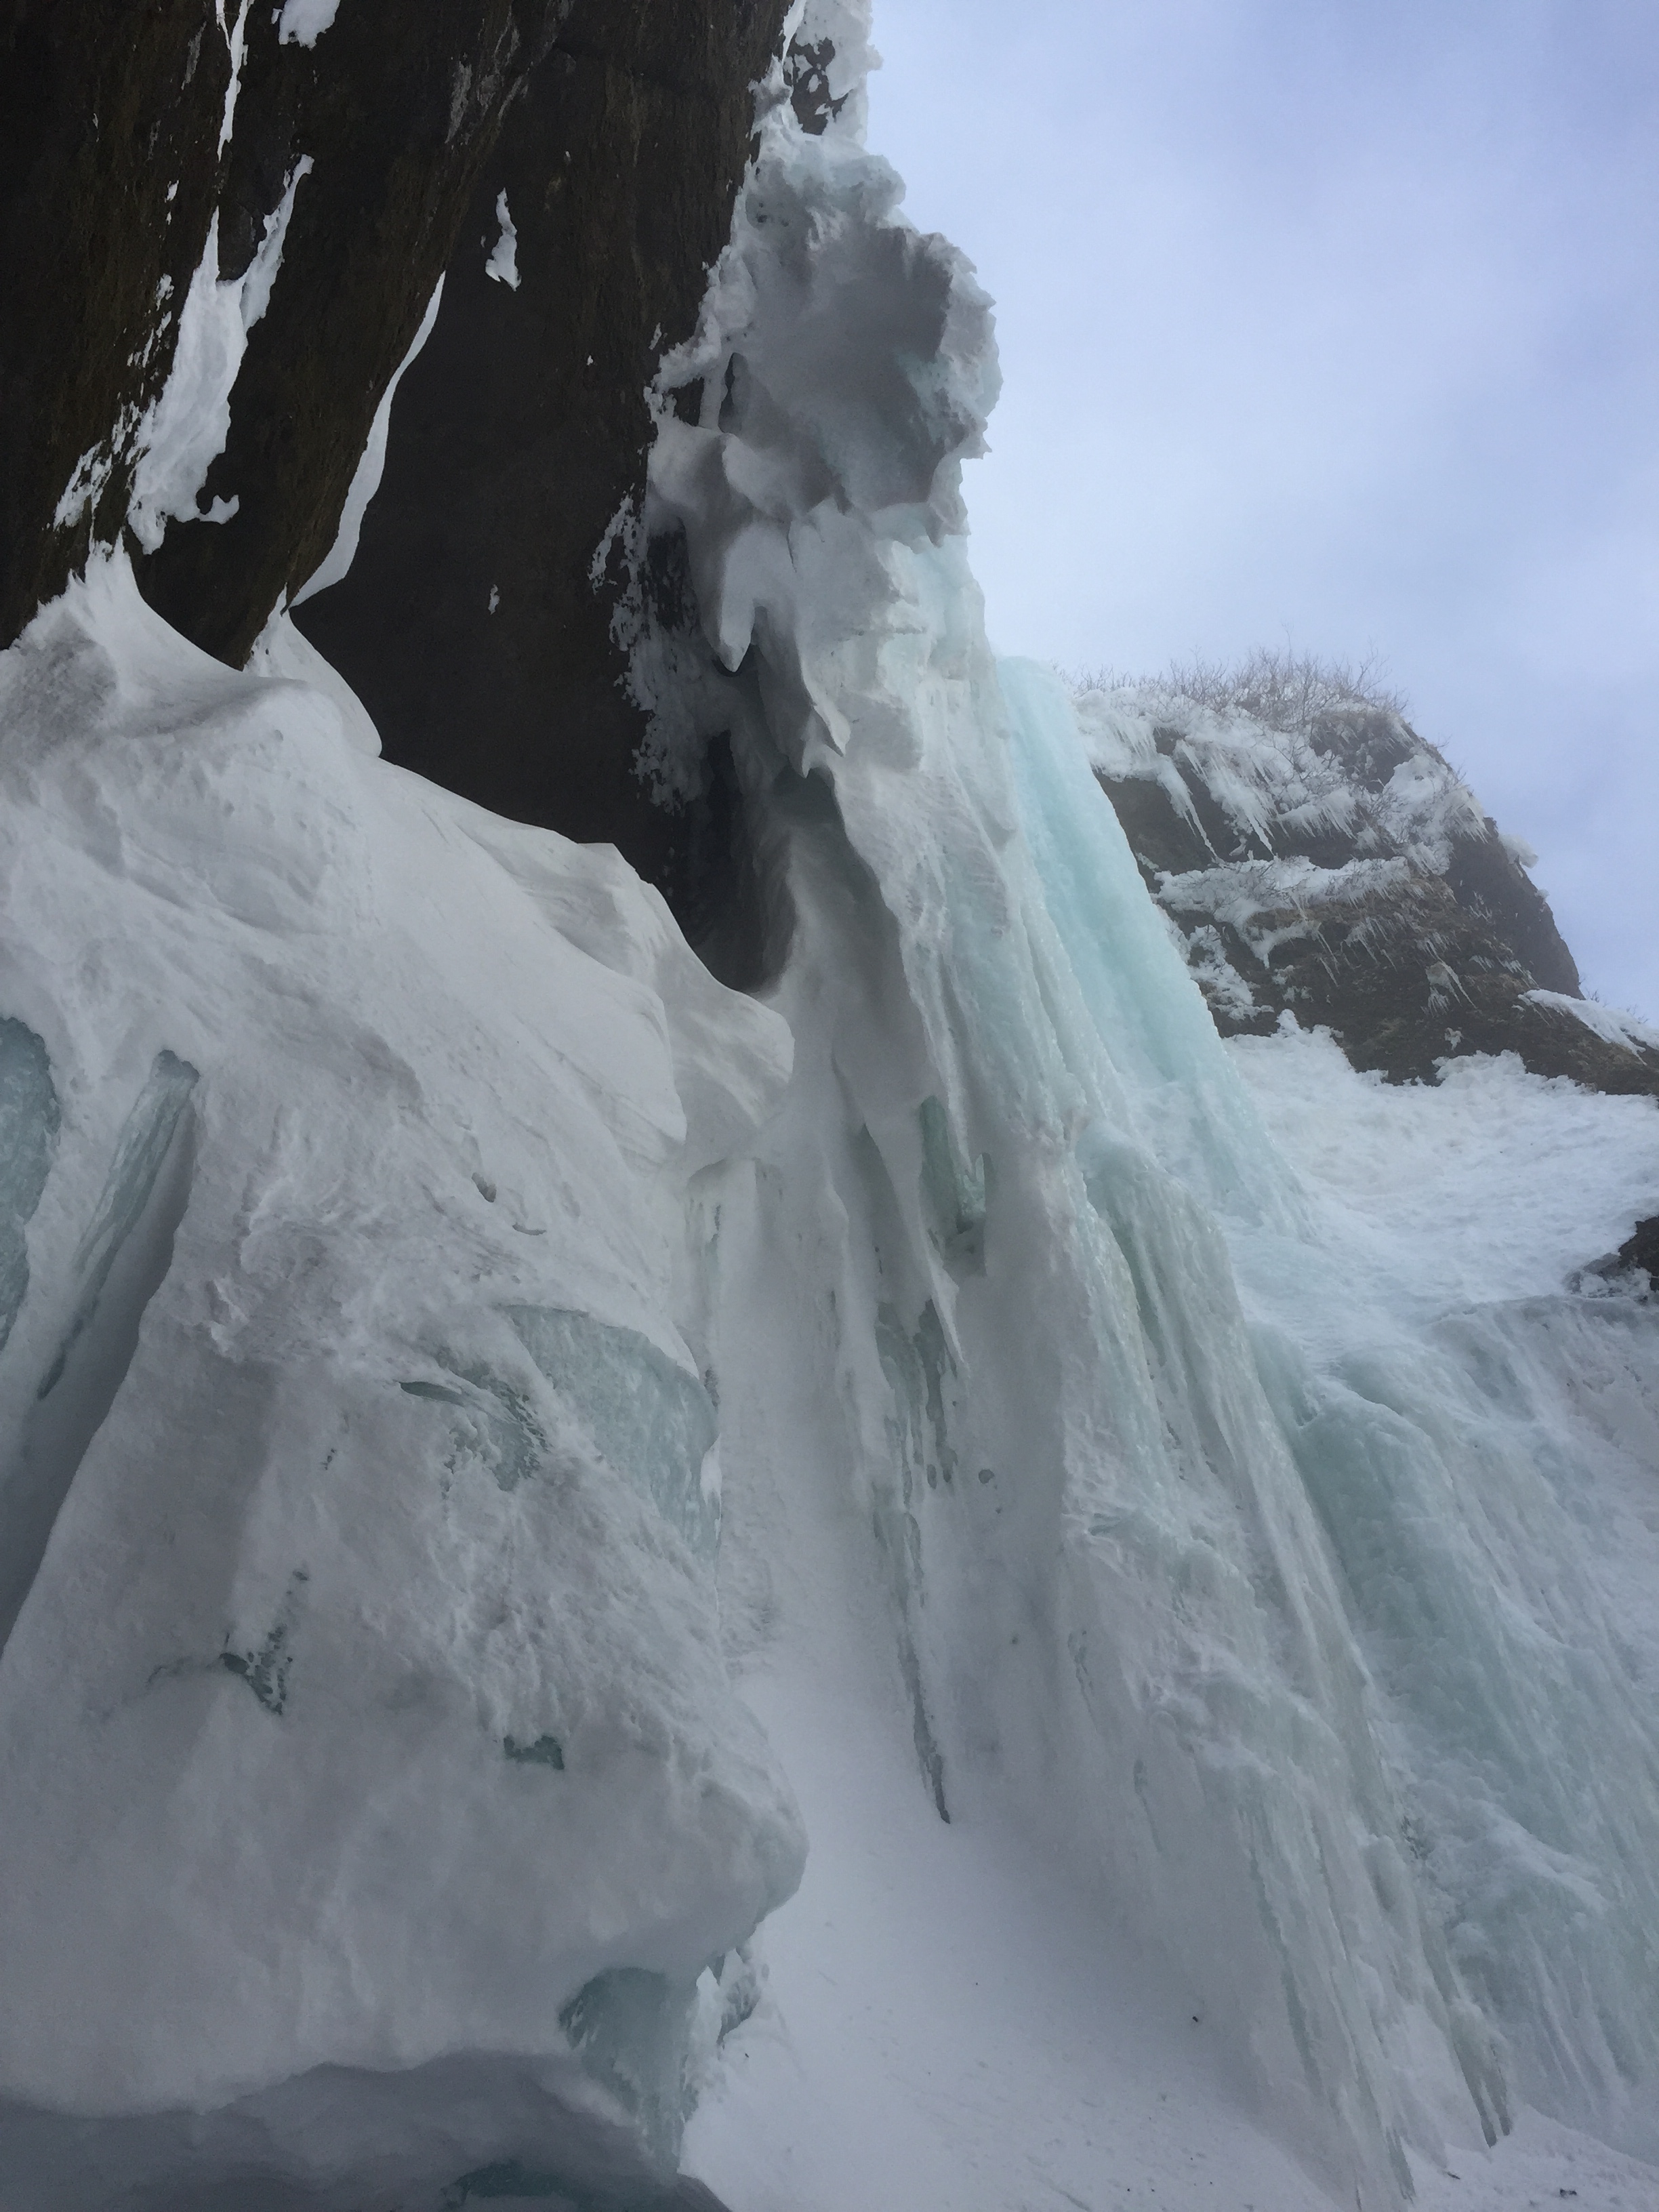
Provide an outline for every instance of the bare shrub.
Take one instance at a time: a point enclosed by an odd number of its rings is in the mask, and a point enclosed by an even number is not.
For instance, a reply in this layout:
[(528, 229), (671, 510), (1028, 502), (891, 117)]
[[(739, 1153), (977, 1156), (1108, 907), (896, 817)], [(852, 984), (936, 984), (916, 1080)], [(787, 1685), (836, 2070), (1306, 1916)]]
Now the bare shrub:
[(1164, 691), (1223, 714), (1246, 714), (1273, 730), (1304, 732), (1333, 713), (1358, 708), (1407, 714), (1407, 702), (1386, 680), (1386, 667), (1380, 655), (1370, 651), (1356, 663), (1285, 648), (1258, 647), (1234, 663), (1194, 656), (1172, 662), (1163, 676), (1131, 679), (1109, 668), (1080, 673), (1072, 678), (1075, 690), (1147, 689)]

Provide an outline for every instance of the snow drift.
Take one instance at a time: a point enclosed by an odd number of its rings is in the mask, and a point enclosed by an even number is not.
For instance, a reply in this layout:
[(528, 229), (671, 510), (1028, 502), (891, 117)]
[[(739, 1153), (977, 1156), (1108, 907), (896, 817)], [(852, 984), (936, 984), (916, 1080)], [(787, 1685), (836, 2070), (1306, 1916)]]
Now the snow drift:
[[(802, 1841), (786, 1783), (723, 1675), (709, 1561), (720, 1511), (714, 1407), (686, 1334), (685, 1189), (750, 1139), (787, 1072), (791, 1043), (778, 1017), (719, 988), (616, 855), (502, 823), (365, 755), (322, 692), (274, 672), (292, 636), (237, 676), (186, 646), (143, 608), (118, 557), (39, 618), (3, 672), (7, 1211), (24, 1236), (0, 1388), (5, 1445), (0, 1939), (7, 1967), (0, 2070), (14, 2102), (72, 2115), (195, 2113), (338, 2067), (388, 2074), (477, 2053), (515, 2076), (532, 2058), (599, 2136), (630, 2120), (671, 2171), (696, 1983), (798, 1879)], [(33, 2124), (0, 2169), (0, 2202), (102, 2202), (61, 2135)], [(356, 2188), (385, 2120), (301, 2129), (285, 2151)], [(613, 2047), (660, 2045), (659, 2080)], [(469, 2164), (464, 2099), (447, 2181)]]

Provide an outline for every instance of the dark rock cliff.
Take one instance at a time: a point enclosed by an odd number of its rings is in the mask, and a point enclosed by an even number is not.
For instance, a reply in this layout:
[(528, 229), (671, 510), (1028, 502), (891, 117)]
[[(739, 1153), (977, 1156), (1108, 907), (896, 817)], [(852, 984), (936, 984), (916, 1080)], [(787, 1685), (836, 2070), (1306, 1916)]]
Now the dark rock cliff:
[(232, 395), (229, 435), (203, 488), (202, 502), (236, 501), (236, 514), (219, 526), (174, 526), (140, 572), (144, 594), (173, 624), (219, 658), (240, 665), (282, 594), (295, 592), (326, 555), (380, 398), (414, 337), (432, 289), (450, 260), (479, 174), (507, 115), (548, 54), (567, 0), (349, 0), (313, 48), (278, 39), (276, 9), (255, 6), (220, 201), (219, 269), (226, 279), (245, 270), (300, 161), (314, 164), (299, 184), (269, 311), (252, 329)]
[(1504, 838), (1441, 754), (1389, 707), (1357, 702), (1328, 707), (1285, 730), (1150, 685), (1082, 692), (1078, 709), (1102, 785), (1112, 800), (1148, 886), (1182, 936), (1190, 966), (1224, 1034), (1264, 1033), (1288, 1010), (1304, 1025), (1328, 1025), (1354, 1065), (1398, 1080), (1433, 1079), (1437, 1062), (1459, 1054), (1516, 1052), (1532, 1070), (1613, 1092), (1659, 1092), (1659, 1054), (1638, 1030), (1583, 1000), (1577, 970), (1545, 898), (1525, 872), (1530, 855)]
[[(633, 764), (645, 721), (622, 687), (626, 666), (611, 624), (632, 540), (619, 520), (641, 500), (652, 427), (645, 395), (660, 352), (693, 331), (708, 268), (724, 246), (753, 125), (752, 82), (763, 73), (781, 37), (783, 0), (616, 0), (608, 7), (581, 1), (512, 113), (476, 187), (432, 334), (398, 390), (384, 475), (348, 576), (297, 611), (299, 625), (348, 678), (375, 718), (389, 757), (495, 810), (586, 839), (609, 839), (695, 923), (694, 842), (706, 826), (653, 805)], [(514, 236), (516, 287), (488, 274), (503, 196)]]
[[(304, 604), (300, 619), (376, 715), (390, 756), (501, 811), (586, 838), (613, 839), (692, 916), (709, 829), (653, 808), (633, 768), (643, 720), (626, 697), (611, 623), (629, 541), (611, 522), (642, 496), (651, 427), (644, 394), (661, 349), (690, 334), (750, 148), (755, 89), (779, 46), (786, 0), (344, 0), (334, 13), (237, 0), (0, 0), (0, 646), (8, 643), (98, 544), (121, 537), (152, 412), (168, 376), (190, 282), (215, 236), (214, 276), (228, 285), (250, 269), (287, 194), (292, 205), (266, 309), (248, 323), (223, 445), (197, 493), (197, 519), (174, 519), (147, 552), (127, 533), (145, 597), (188, 637), (234, 665), (327, 556), (378, 406), (444, 276), (442, 312), (399, 392), (383, 483), (349, 580)], [(517, 237), (517, 287), (487, 276), (503, 192)], [(810, 104), (816, 80), (798, 67), (792, 81)]]
[(172, 361), (178, 311), (201, 255), (220, 181), (218, 142), (230, 71), (229, 51), (207, 0), (0, 0), (0, 647), (11, 642), (40, 605), (60, 591), (94, 538), (112, 542), (127, 514), (138, 424), (163, 386)]
[(7, 305), (0, 347), (0, 644), (7, 643), (88, 553), (121, 533), (149, 411), (172, 368), (182, 307), (217, 210), (217, 276), (244, 273), (302, 159), (312, 165), (299, 182), (270, 307), (252, 331), (232, 397), (230, 436), (201, 495), (237, 502), (234, 517), (218, 526), (174, 523), (140, 579), (153, 603), (198, 643), (239, 664), (283, 590), (295, 587), (326, 551), (379, 397), (414, 333), (505, 113), (549, 46), (568, 0), (351, 0), (311, 46), (281, 33), (283, 9), (244, 0), (221, 13), (210, 0), (11, 0), (0, 42), (0, 283)]

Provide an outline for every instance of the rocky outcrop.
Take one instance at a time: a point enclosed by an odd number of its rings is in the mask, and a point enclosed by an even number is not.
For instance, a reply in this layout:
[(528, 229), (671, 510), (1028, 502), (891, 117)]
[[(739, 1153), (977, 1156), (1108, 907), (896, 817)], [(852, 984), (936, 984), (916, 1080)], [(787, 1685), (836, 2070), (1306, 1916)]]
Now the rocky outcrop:
[(1569, 1279), (1568, 1287), (1577, 1293), (1595, 1297), (1633, 1297), (1642, 1304), (1659, 1294), (1659, 1215), (1637, 1221), (1632, 1235), (1616, 1249), (1586, 1264)]
[(1290, 731), (1154, 685), (1084, 690), (1077, 706), (1098, 779), (1112, 800), (1149, 888), (1183, 941), (1188, 963), (1224, 1034), (1266, 1033), (1287, 1010), (1305, 1025), (1328, 1025), (1353, 1064), (1396, 1080), (1433, 1079), (1437, 1063), (1459, 1054), (1516, 1052), (1530, 1069), (1612, 1092), (1659, 1092), (1659, 1036), (1583, 998), (1576, 966), (1544, 897), (1526, 872), (1531, 853), (1502, 834), (1449, 763), (1391, 707), (1358, 702), (1324, 708)]
[[(155, 0), (140, 8), (14, 0), (5, 46), (0, 275), (8, 304), (0, 362), (9, 402), (0, 422), (3, 551), (0, 644), (8, 642), (98, 543), (119, 536), (180, 337), (191, 349), (190, 289), (243, 280), (287, 204), (274, 281), (233, 375), (228, 435), (197, 492), (197, 513), (225, 515), (216, 525), (161, 516), (140, 579), (151, 602), (198, 644), (239, 665), (283, 592), (295, 590), (326, 553), (380, 395), (414, 334), (504, 115), (549, 46), (569, 0), (363, 0), (343, 8)], [(203, 412), (222, 397), (208, 375), (194, 400)]]
[(1659, 1291), (1659, 1215), (1638, 1222), (1632, 1236), (1619, 1250), (1617, 1256), (1622, 1267), (1631, 1270), (1640, 1270), (1647, 1274), (1651, 1291)]
[[(305, 603), (300, 619), (375, 714), (390, 756), (504, 814), (620, 846), (692, 924), (728, 864), (730, 793), (674, 815), (653, 804), (634, 767), (645, 718), (627, 697), (613, 621), (636, 544), (623, 520), (642, 503), (652, 424), (645, 395), (661, 349), (690, 333), (750, 145), (756, 86), (780, 46), (785, 0), (149, 0), (142, 9), (12, 0), (0, 27), (0, 276), (8, 309), (0, 333), (0, 645), (7, 644), (98, 544), (126, 537), (146, 599), (193, 642), (240, 666), (274, 610), (297, 597), (329, 555), (380, 404), (444, 277), (437, 323), (401, 391), (382, 483), (348, 580)], [(833, 112), (823, 53), (794, 58), (785, 82), (798, 111)], [(201, 451), (155, 489), (171, 372), (173, 415)]]
[[(389, 757), (503, 814), (618, 845), (696, 933), (705, 878), (724, 860), (724, 832), (708, 807), (671, 811), (653, 804), (635, 767), (646, 718), (623, 689), (628, 665), (613, 621), (636, 544), (629, 521), (642, 501), (653, 424), (645, 394), (663, 349), (691, 335), (710, 265), (724, 247), (754, 122), (753, 81), (763, 75), (781, 33), (783, 0), (629, 0), (618, 6), (580, 0), (481, 171), (432, 334), (399, 387), (382, 478), (349, 575), (298, 610), (299, 624), (347, 678), (374, 716)], [(643, 583), (672, 596), (677, 580), (660, 555)], [(510, 273), (496, 253), (505, 236), (514, 250)]]
[(0, 13), (0, 647), (10, 643), (40, 605), (58, 594), (94, 539), (112, 541), (127, 514), (141, 423), (159, 397), (171, 364), (179, 311), (201, 256), (219, 184), (218, 141), (231, 75), (230, 53), (209, 0), (9, 0)]

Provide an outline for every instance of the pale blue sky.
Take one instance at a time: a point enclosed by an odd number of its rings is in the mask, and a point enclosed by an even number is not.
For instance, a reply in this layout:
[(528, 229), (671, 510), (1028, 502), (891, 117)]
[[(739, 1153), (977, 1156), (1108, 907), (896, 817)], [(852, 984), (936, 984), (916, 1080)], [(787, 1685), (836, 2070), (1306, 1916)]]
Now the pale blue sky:
[(975, 559), (999, 650), (1133, 672), (1279, 641), (1352, 657), (1376, 647), (1426, 735), (1449, 753), (1503, 827), (1527, 837), (1589, 988), (1659, 1020), (1659, 13), (1654, 0), (878, 0), (870, 141), (906, 175), (911, 217), (957, 240), (995, 298), (1006, 384), (988, 459), (967, 471)]

